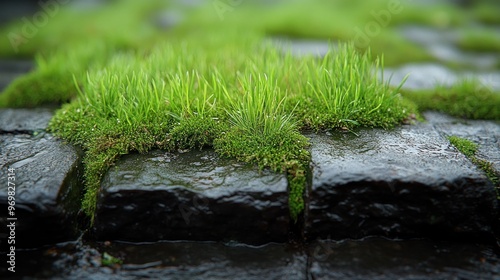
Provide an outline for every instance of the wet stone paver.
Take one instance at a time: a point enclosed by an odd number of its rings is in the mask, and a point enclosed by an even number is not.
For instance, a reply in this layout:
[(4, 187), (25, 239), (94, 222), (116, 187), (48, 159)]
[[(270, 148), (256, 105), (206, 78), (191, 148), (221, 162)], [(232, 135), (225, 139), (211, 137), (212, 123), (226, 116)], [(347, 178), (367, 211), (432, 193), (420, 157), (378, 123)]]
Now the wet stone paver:
[[(75, 240), (79, 233), (77, 218), (80, 207), (80, 201), (83, 190), (82, 177), (81, 151), (72, 146), (67, 144), (42, 130), (49, 118), (49, 113), (44, 110), (36, 110), (29, 112), (25, 110), (0, 110), (1, 120), (10, 120), (0, 125), (0, 182), (0, 209), (4, 210), (0, 218), (2, 224), (7, 224), (7, 218), (12, 217), (7, 215), (7, 201), (8, 191), (15, 192), (15, 209), (12, 216), (16, 218), (16, 241), (19, 247), (35, 247), (40, 245), (69, 240)], [(14, 185), (8, 186), (6, 177), (14, 177)], [(4, 237), (8, 234), (6, 227), (2, 227), (0, 234)], [(14, 176), (10, 175), (9, 168), (14, 169)], [(1, 251), (6, 248), (7, 243), (2, 243)]]
[(233, 160), (221, 159), (211, 150), (195, 151), (179, 154), (172, 154), (157, 150), (146, 154), (135, 154), (124, 156), (109, 171), (103, 180), (101, 193), (98, 202), (94, 228), (96, 235), (99, 239), (138, 241), (176, 240), (228, 241), (233, 240), (250, 244), (261, 244), (269, 242), (284, 242), (288, 241), (289, 219), (287, 182), (285, 174), (278, 174), (267, 171), (259, 171), (254, 165), (244, 165)]
[(478, 145), (477, 157), (492, 163), (492, 166), (499, 175), (500, 173), (500, 122), (480, 120), (465, 120), (452, 117), (442, 114), (434, 112), (426, 112), (424, 115), (425, 119), (431, 124), (441, 133), (445, 136), (456, 136), (467, 139), (474, 142)]
[[(115, 242), (107, 243), (64, 243), (37, 250), (19, 252), (16, 277), (2, 272), (5, 267), (0, 267), (0, 278), (5, 279), (19, 279), (26, 276), (30, 279), (194, 279), (289, 279), (293, 280), (328, 279), (463, 279), (471, 280), (482, 279), (499, 279), (500, 271), (500, 258), (494, 247), (482, 244), (421, 240), (392, 240), (372, 237), (359, 240), (324, 241), (298, 246), (287, 244), (268, 244), (261, 246), (249, 246), (235, 243), (191, 242), (164, 242), (136, 244)], [(105, 253), (121, 259), (123, 264), (109, 267), (100, 265)]]
[(497, 203), (495, 189), (483, 172), (476, 168), (464, 155), (460, 153), (430, 124), (419, 124), (412, 126), (405, 126), (391, 131), (377, 130), (361, 130), (354, 133), (327, 135), (309, 135), (312, 143), (311, 151), (313, 164), (313, 173), (312, 186), (308, 192), (305, 231), (306, 236), (310, 239), (323, 238), (341, 239), (346, 238), (359, 238), (372, 235), (395, 237), (444, 236), (492, 236), (497, 210)]

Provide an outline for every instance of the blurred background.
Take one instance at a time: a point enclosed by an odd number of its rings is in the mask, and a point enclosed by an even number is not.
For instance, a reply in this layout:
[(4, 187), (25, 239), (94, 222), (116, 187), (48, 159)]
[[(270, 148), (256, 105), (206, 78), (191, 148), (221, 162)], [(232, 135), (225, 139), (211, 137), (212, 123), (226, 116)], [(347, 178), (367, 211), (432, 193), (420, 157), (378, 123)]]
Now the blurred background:
[(385, 66), (397, 84), (407, 73), (414, 73), (407, 84), (408, 88), (431, 87), (429, 80), (447, 84), (453, 83), (461, 76), (474, 74), (481, 80), (496, 88), (500, 88), (500, 25), (500, 2), (493, 0), (447, 0), (433, 1), (383, 0), (364, 1), (358, 0), (334, 0), (330, 1), (308, 0), (150, 0), (143, 1), (112, 0), (23, 0), (19, 1), (2, 1), (0, 5), (0, 88), (5, 88), (9, 81), (33, 68), (33, 60), (36, 55), (47, 57), (58, 51), (64, 51), (96, 41), (122, 49), (143, 49), (165, 40), (174, 41), (193, 40), (203, 42), (216, 40), (224, 44), (237, 44), (249, 38), (273, 43), (279, 48), (297, 55), (323, 55), (331, 45), (340, 42), (354, 42), (357, 48), (363, 51), (369, 49), (378, 56), (384, 56)]

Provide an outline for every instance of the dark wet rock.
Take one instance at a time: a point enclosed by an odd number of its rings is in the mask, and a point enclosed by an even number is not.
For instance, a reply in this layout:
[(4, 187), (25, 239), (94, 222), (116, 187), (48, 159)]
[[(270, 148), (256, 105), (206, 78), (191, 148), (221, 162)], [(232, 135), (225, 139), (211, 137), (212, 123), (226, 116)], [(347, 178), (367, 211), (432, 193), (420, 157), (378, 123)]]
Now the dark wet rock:
[[(299, 249), (286, 244), (268, 244), (263, 246), (253, 247), (235, 244), (201, 243), (183, 242), (139, 244), (121, 243), (79, 245), (72, 243), (61, 244), (37, 250), (18, 252), (17, 272), (14, 279), (25, 277), (30, 279), (195, 279), (328, 279), (497, 279), (500, 272), (500, 257), (493, 246), (482, 244), (474, 244), (424, 240), (390, 240), (378, 238), (368, 238), (361, 240), (326, 241), (316, 242)], [(112, 268), (100, 265), (103, 253), (122, 259), (123, 263)], [(10, 274), (4, 273), (5, 266), (0, 266), (0, 277)]]
[(220, 159), (212, 150), (190, 152), (177, 155), (169, 154), (162, 151), (154, 151), (144, 155), (134, 154), (125, 156), (116, 163), (105, 176), (103, 181), (95, 218), (95, 232), (98, 239), (103, 240), (151, 241), (158, 240), (234, 240), (250, 244), (260, 244), (273, 241), (278, 242), (287, 241), (289, 222), (289, 215), (286, 176), (265, 171), (260, 172), (253, 166), (242, 165), (232, 160)]
[(446, 242), (436, 242), (425, 240), (414, 240), (398, 241), (375, 238), (370, 238), (363, 240), (346, 240), (337, 242), (329, 241), (316, 242), (311, 245), (309, 251), (310, 256), (309, 279), (468, 279), (472, 280), (479, 279), (497, 279), (500, 274), (499, 257), (492, 248), (486, 245), (456, 243)]
[(46, 129), (49, 122), (53, 115), (53, 110), (49, 109), (41, 108), (36, 109), (0, 109), (0, 120), (2, 120), (0, 123), (0, 133), (29, 133), (37, 131), (42, 131)]
[(410, 237), (427, 236), (436, 237), (491, 236), (492, 228), (497, 210), (496, 194), (491, 182), (463, 155), (454, 149), (449, 142), (436, 131), (431, 124), (421, 124), (414, 126), (407, 126), (390, 131), (377, 130), (360, 130), (357, 136), (352, 133), (331, 136), (310, 134), (312, 145), (313, 176), (312, 187), (309, 191), (305, 230), (308, 239), (322, 238), (359, 238), (371, 235), (398, 237)]
[(33, 62), (29, 61), (17, 60), (0, 60), (0, 93), (14, 80), (18, 77), (30, 71), (33, 67)]
[[(2, 225), (7, 224), (7, 204), (8, 186), (7, 182), (8, 168), (15, 168), (15, 202), (16, 234), (16, 247), (29, 247), (73, 239), (77, 236), (77, 214), (80, 208), (80, 202), (82, 190), (81, 179), (82, 166), (80, 162), (80, 154), (76, 149), (47, 134), (42, 133), (35, 136), (24, 134), (19, 135), (5, 134), (0, 134), (0, 178), (0, 207), (4, 212), (0, 218)], [(7, 234), (5, 226), (1, 230), (2, 235)]]
[[(199, 243), (189, 243), (185, 242), (140, 244), (112, 243), (107, 247), (99, 244), (85, 245), (63, 244), (54, 246), (48, 249), (31, 252), (20, 252), (17, 277), (24, 276), (42, 279), (166, 279), (306, 279), (307, 259), (307, 253), (286, 244), (269, 244), (257, 247), (252, 247), (239, 244)], [(124, 263), (113, 268), (101, 266), (101, 257), (104, 252), (110, 255), (121, 259)]]
[(452, 117), (442, 114), (434, 112), (427, 112), (423, 115), (429, 123), (433, 124), (435, 128), (445, 136), (456, 136), (467, 139), (474, 142), (479, 145), (476, 156), (481, 159), (491, 162), (493, 167), (498, 174), (500, 174), (500, 123), (492, 121), (474, 120), (465, 120)]

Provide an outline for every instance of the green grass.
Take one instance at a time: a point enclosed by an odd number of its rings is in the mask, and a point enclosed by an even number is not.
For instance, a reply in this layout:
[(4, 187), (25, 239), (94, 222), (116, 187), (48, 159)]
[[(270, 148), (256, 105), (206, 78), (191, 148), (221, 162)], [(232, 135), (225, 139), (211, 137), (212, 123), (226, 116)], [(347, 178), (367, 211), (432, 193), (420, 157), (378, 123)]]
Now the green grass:
[(481, 119), (500, 120), (500, 94), (495, 92), (491, 89), (483, 85), (477, 80), (465, 79), (450, 87), (438, 86), (434, 89), (429, 90), (409, 91), (404, 96), (415, 102), (420, 110), (434, 110), (449, 114), (456, 117), (472, 119)]
[(449, 136), (448, 139), (453, 146), (454, 146), (462, 153), (468, 158), (479, 168), (484, 172), (491, 181), (497, 188), (499, 200), (500, 198), (500, 174), (497, 173), (493, 167), (491, 162), (485, 160), (477, 157), (476, 155), (478, 148), (478, 144), (475, 143), (467, 139), (462, 138), (455, 136)]
[(352, 51), (352, 47), (345, 46), (327, 54), (321, 61), (310, 60), (305, 66), (303, 75), (307, 78), (307, 83), (303, 84), (301, 88), (302, 92), (309, 92), (308, 97), (301, 96), (298, 108), (302, 117), (302, 121), (306, 126), (318, 129), (322, 128), (363, 126), (370, 127), (382, 127), (389, 128), (401, 122), (408, 114), (408, 107), (404, 102), (399, 94), (399, 87), (394, 89), (390, 87), (387, 81), (382, 81), (378, 78), (382, 68), (378, 60), (374, 63), (369, 53), (361, 54)]
[(85, 80), (76, 82), (81, 86), (77, 99), (57, 112), (50, 124), (51, 130), (57, 135), (75, 144), (81, 145), (86, 149), (85, 163), (86, 193), (83, 206), (88, 215), (93, 215), (101, 178), (111, 164), (121, 155), (134, 151), (145, 152), (154, 148), (168, 149), (213, 147), (219, 154), (288, 174), (290, 185), (290, 214), (295, 220), (303, 209), (302, 197), (305, 185), (305, 172), (310, 161), (307, 139), (300, 134), (300, 128), (326, 129), (349, 126), (391, 127), (403, 121), (411, 109), (402, 102), (397, 90), (380, 81), (372, 70), (369, 54), (359, 54), (352, 45), (347, 45), (319, 60), (312, 57), (297, 58), (281, 54), (271, 46), (251, 41), (241, 45), (212, 47), (203, 45), (198, 41), (181, 44), (162, 44), (147, 53), (128, 52), (115, 55), (103, 69), (99, 67), (89, 72)]

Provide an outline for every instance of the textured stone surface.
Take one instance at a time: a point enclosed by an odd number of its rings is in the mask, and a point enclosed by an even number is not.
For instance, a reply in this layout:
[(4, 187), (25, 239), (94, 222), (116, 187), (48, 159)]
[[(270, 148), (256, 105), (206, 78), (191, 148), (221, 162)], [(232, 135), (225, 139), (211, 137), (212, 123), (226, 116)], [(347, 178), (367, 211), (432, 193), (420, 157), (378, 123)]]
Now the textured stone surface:
[(390, 131), (376, 130), (363, 130), (353, 133), (330, 136), (324, 135), (310, 135), (312, 144), (313, 178), (312, 185), (307, 198), (309, 204), (305, 219), (305, 230), (307, 238), (358, 238), (371, 235), (398, 237), (487, 235), (491, 233), (496, 211), (496, 194), (491, 182), (463, 155), (457, 151), (429, 123), (413, 126), (407, 126)]
[(427, 112), (423, 115), (429, 123), (433, 124), (435, 128), (445, 136), (456, 136), (467, 139), (474, 142), (479, 145), (476, 156), (481, 159), (491, 162), (493, 167), (498, 174), (500, 174), (500, 122), (477, 120), (464, 120), (451, 117), (435, 112)]
[(407, 279), (497, 279), (500, 274), (499, 256), (492, 247), (485, 245), (444, 242), (438, 242), (426, 240), (416, 240), (394, 241), (377, 238), (370, 238), (363, 240), (347, 240), (336, 242), (316, 242), (310, 245), (309, 250), (310, 254), (309, 279)]
[[(80, 155), (76, 149), (49, 135), (41, 134), (35, 137), (27, 134), (18, 135), (6, 134), (0, 134), (0, 183), (0, 209), (4, 209), (0, 219), (2, 224), (6, 225), (7, 205), (7, 180), (8, 168), (15, 168), (15, 194), (16, 242), (16, 247), (27, 247), (67, 240), (75, 238), (77, 233), (77, 226), (76, 217), (79, 210), (82, 188), (80, 180), (82, 167), (80, 163)], [(6, 235), (6, 228), (2, 227), (0, 234)]]
[(281, 174), (276, 174), (266, 171), (260, 172), (253, 166), (244, 166), (233, 161), (218, 158), (213, 151), (196, 151), (175, 155), (158, 151), (143, 155), (134, 154), (125, 156), (116, 163), (105, 176), (98, 202), (95, 223), (95, 233), (99, 239), (110, 239), (136, 241), (171, 240), (234, 240), (251, 244), (258, 244), (275, 241), (280, 242), (287, 241), (289, 222), (289, 215), (286, 177)]
[(10, 132), (15, 133), (24, 132), (29, 133), (35, 131), (40, 131), (45, 130), (49, 122), (53, 115), (53, 110), (42, 108), (37, 109), (0, 109), (0, 132)]
[[(181, 242), (169, 242), (138, 244), (112, 242), (108, 244), (62, 244), (32, 251), (18, 251), (15, 279), (181, 279), (290, 279), (294, 280), (319, 279), (449, 279), (497, 279), (500, 272), (500, 258), (494, 246), (426, 240), (390, 240), (379, 238), (367, 238), (362, 240), (324, 241), (301, 246), (295, 246), (284, 244), (269, 244), (262, 246), (247, 246), (240, 244), (233, 244)], [(101, 266), (101, 259), (104, 252), (123, 260), (123, 264), (113, 268)], [(1, 279), (10, 279), (5, 266), (0, 266), (0, 277), (5, 276)]]

